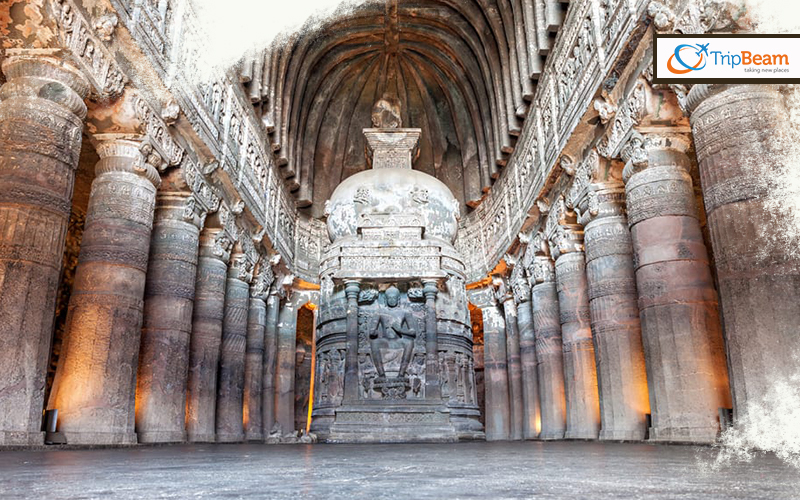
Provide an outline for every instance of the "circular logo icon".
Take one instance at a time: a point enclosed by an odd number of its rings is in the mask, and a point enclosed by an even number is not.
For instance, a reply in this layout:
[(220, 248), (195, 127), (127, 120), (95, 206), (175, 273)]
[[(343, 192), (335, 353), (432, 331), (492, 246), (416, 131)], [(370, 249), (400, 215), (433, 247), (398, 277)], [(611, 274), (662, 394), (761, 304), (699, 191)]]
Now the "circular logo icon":
[(674, 74), (686, 74), (694, 71), (698, 71), (704, 68), (706, 64), (707, 46), (699, 46), (682, 44), (677, 46), (674, 52), (670, 57), (667, 63), (668, 70)]

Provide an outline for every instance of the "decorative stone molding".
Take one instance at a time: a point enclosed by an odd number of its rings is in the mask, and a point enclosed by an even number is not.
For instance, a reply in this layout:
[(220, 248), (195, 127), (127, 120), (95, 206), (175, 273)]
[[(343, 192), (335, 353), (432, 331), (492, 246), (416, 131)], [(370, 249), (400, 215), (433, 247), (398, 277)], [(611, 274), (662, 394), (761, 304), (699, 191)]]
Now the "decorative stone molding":
[(128, 79), (118, 66), (114, 57), (102, 41), (104, 37), (111, 37), (107, 27), (114, 23), (108, 18), (99, 23), (101, 29), (100, 36), (95, 36), (95, 27), (98, 23), (91, 24), (73, 4), (70, 0), (51, 0), (51, 4), (56, 15), (59, 37), (64, 47), (71, 51), (78, 65), (91, 82), (97, 95), (101, 97), (113, 97), (121, 94)]

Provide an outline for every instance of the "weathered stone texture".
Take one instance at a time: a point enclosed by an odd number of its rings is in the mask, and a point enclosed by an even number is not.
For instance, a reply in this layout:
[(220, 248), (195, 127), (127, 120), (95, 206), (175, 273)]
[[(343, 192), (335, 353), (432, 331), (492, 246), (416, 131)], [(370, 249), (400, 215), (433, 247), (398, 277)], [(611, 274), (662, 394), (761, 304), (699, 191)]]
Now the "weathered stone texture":
[(274, 285), (269, 294), (266, 304), (263, 377), (262, 394), (262, 411), (263, 433), (265, 437), (269, 434), (276, 421), (275, 412), (276, 386), (275, 382), (278, 339), (278, 320), (280, 308), (280, 298)]
[(32, 55), (12, 55), (3, 62), (2, 69), (7, 81), (0, 90), (0, 374), (0, 445), (41, 444), (43, 435), (40, 431), (46, 370), (52, 333), (55, 304), (71, 204), (74, 178), (81, 146), (81, 135), (86, 109), (83, 99), (89, 91), (88, 83), (76, 69), (56, 58)]
[(259, 441), (263, 439), (263, 419), (262, 396), (264, 377), (265, 331), (267, 316), (267, 307), (263, 298), (259, 296), (253, 296), (252, 290), (248, 312), (245, 366), (244, 379), (244, 408), (243, 413), (245, 437), (249, 441)]
[(97, 148), (101, 159), (96, 168), (97, 176), (93, 183), (79, 260), (69, 307), (66, 338), (48, 406), (59, 411), (59, 428), (70, 444), (112, 444), (135, 443), (134, 422), (134, 399), (142, 323), (143, 299), (156, 192), (160, 179), (157, 171), (140, 149), (145, 143), (109, 136), (95, 136), (101, 141)]
[(227, 275), (227, 266), (231, 243), (223, 230), (218, 228), (205, 228), (201, 234), (190, 346), (190, 357), (187, 399), (187, 439), (192, 442), (215, 442), (215, 426), (218, 368), (222, 333)]
[(555, 281), (554, 266), (549, 257), (536, 257), (536, 266), (540, 268), (540, 272), (536, 273), (536, 284), (532, 287), (533, 321), (535, 339), (541, 413), (541, 426), (539, 438), (544, 440), (563, 439), (566, 431), (566, 409), (563, 350), (557, 286)]
[(296, 334), (297, 308), (291, 301), (287, 300), (280, 310), (277, 328), (277, 361), (275, 381), (275, 421), (280, 425), (282, 432), (287, 433), (295, 430), (295, 402), (294, 397), (296, 346)]
[(651, 135), (642, 141), (644, 164), (629, 161), (626, 167), (626, 193), (628, 215), (634, 249), (637, 288), (652, 413), (651, 440), (670, 441), (713, 442), (718, 430), (718, 408), (730, 406), (728, 379), (716, 295), (700, 228), (691, 177), (688, 173), (689, 158), (685, 155), (689, 142), (681, 135)]
[(565, 437), (569, 439), (597, 439), (600, 428), (599, 401), (595, 355), (591, 329), (584, 253), (576, 251), (560, 255), (555, 264), (557, 283), (564, 358), (564, 372), (566, 392), (567, 416), (567, 427)]
[(145, 292), (144, 315), (137, 381), (136, 402), (136, 429), (139, 442), (180, 442), (185, 440), (185, 421), (188, 367), (198, 253), (200, 217), (195, 213), (193, 201), (188, 193), (158, 193)]
[(541, 424), (541, 414), (539, 398), (539, 384), (537, 368), (536, 343), (535, 339), (532, 304), (530, 300), (530, 290), (528, 287), (528, 295), (517, 306), (517, 323), (519, 331), (520, 358), (522, 373), (523, 439), (534, 439), (538, 437)]
[(496, 306), (487, 306), (482, 308), (484, 327), (484, 373), (485, 395), (485, 432), (487, 441), (508, 440), (511, 436), (511, 430), (507, 354), (506, 327), (503, 315)]
[(524, 408), (521, 359), (520, 352), (520, 339), (517, 321), (517, 310), (512, 293), (510, 291), (501, 298), (505, 319), (506, 346), (509, 396), (510, 440), (523, 440), (523, 424)]
[(591, 323), (596, 352), (601, 418), (600, 440), (644, 440), (646, 433), (646, 416), (649, 412), (648, 389), (639, 315), (631, 239), (624, 211), (624, 188), (620, 185), (613, 188), (599, 190), (594, 195), (600, 207), (597, 218), (593, 218), (586, 224), (584, 237)]
[(236, 442), (244, 440), (243, 411), (245, 356), (248, 325), (249, 285), (243, 278), (246, 256), (240, 253), (234, 253), (231, 257), (226, 286), (222, 335), (219, 364), (219, 378), (217, 386), (216, 427), (216, 441), (221, 442)]
[(705, 85), (697, 85), (689, 95), (692, 106), (696, 106), (691, 115), (700, 173), (722, 307), (735, 416), (739, 418), (747, 415), (749, 405), (757, 404), (776, 382), (786, 382), (796, 373), (800, 356), (800, 339), (796, 326), (800, 313), (800, 302), (796, 299), (800, 285), (800, 254), (792, 243), (796, 238), (797, 229), (791, 214), (779, 209), (800, 195), (796, 190), (796, 179), (789, 178), (798, 171), (789, 163), (795, 160), (796, 144), (784, 96), (775, 87), (759, 85), (730, 85), (712, 89)]

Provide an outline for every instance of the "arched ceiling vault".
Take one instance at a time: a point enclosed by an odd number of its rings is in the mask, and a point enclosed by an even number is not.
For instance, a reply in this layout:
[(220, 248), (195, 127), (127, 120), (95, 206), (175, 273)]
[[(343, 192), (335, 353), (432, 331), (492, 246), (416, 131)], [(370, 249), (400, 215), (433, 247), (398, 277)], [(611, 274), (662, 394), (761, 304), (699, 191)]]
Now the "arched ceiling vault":
[(435, 176), (447, 184), (465, 208), (476, 205), (499, 173), (514, 146), (547, 55), (567, 6), (559, 0), (388, 0), (369, 4), (312, 32), (305, 32), (242, 63), (241, 78), (270, 135), (270, 141), (298, 205), (317, 217), (322, 216), (325, 201), (344, 178), (367, 168), (363, 128), (371, 126), (371, 110), (375, 102), (387, 93), (401, 102), (403, 126), (423, 129), (419, 155), (413, 167)]

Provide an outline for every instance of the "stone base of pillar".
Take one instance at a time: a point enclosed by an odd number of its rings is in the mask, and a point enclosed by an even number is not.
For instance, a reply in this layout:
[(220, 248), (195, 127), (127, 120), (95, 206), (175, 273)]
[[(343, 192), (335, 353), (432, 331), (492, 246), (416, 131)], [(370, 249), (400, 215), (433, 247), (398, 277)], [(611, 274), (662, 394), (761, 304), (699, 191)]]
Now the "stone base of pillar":
[(187, 442), (192, 443), (216, 443), (216, 434), (187, 434)]
[(566, 438), (563, 432), (541, 432), (538, 437), (538, 440), (562, 440)]
[(642, 441), (642, 429), (622, 430), (616, 429), (618, 430), (601, 430), (599, 437), (599, 440), (604, 441)]
[(121, 445), (138, 444), (137, 433), (115, 433), (93, 432), (79, 432), (61, 431), (68, 445)]
[(221, 443), (239, 443), (245, 441), (245, 437), (243, 433), (241, 434), (216, 434), (216, 442)]
[(250, 442), (262, 442), (264, 441), (264, 437), (262, 433), (258, 433), (252, 432), (254, 433), (247, 433), (245, 436), (245, 441)]
[(564, 436), (564, 439), (573, 440), (597, 440), (597, 433), (590, 429), (588, 430), (583, 430), (567, 431)]
[(662, 428), (660, 429), (651, 427), (649, 431), (649, 442), (668, 443), (682, 443), (705, 444), (711, 444), (717, 442), (717, 433), (707, 428)]
[(5, 446), (36, 446), (44, 444), (44, 432), (4, 431), (0, 431), (0, 447)]
[(141, 431), (137, 432), (138, 440), (139, 443), (181, 443), (186, 441), (187, 439), (186, 433), (181, 431), (154, 431), (150, 430), (148, 431)]

